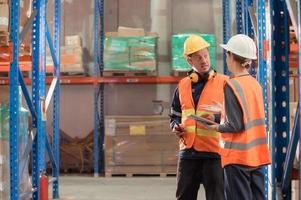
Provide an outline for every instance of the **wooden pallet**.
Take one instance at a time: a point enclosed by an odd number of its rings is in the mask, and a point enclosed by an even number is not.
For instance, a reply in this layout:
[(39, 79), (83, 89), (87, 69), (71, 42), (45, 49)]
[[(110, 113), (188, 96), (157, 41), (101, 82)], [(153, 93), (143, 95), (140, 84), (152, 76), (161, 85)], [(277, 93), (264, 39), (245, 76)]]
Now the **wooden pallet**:
[(177, 175), (174, 173), (141, 173), (143, 174), (137, 173), (106, 173), (105, 176), (108, 177), (174, 177)]
[(106, 70), (104, 71), (103, 72), (103, 76), (106, 77), (134, 77), (151, 76), (156, 76), (157, 74), (157, 72), (155, 71), (147, 71), (143, 70), (139, 71), (141, 70), (135, 71), (127, 71), (111, 70)]
[(185, 71), (173, 70), (172, 73), (173, 76), (179, 77), (183, 77), (187, 76), (187, 75), (189, 71)]

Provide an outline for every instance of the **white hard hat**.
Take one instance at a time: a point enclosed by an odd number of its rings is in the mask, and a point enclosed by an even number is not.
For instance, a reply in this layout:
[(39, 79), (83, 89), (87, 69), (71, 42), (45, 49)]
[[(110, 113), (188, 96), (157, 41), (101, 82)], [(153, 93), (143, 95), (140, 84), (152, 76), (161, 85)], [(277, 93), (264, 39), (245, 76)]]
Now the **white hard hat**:
[(256, 46), (254, 42), (249, 36), (242, 34), (238, 34), (232, 37), (231, 37), (227, 43), (228, 44), (220, 44), (220, 46), (224, 49), (233, 53), (244, 58), (253, 59), (257, 59), (256, 50)]

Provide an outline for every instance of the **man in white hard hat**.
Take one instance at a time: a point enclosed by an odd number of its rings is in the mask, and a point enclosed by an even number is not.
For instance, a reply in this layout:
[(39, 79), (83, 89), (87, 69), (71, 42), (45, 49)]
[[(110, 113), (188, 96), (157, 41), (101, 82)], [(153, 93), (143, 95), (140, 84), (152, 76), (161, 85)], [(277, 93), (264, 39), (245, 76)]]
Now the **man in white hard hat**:
[[(179, 200), (197, 200), (198, 191), (201, 182), (204, 186), (207, 200), (224, 200), (223, 173), (219, 153), (220, 149), (219, 144), (219, 133), (215, 131), (208, 131), (201, 125), (196, 123), (194, 119), (189, 118), (190, 114), (200, 116), (206, 114), (205, 106), (215, 105), (217, 101), (220, 105), (224, 101), (223, 94), (223, 88), (225, 80), (229, 78), (225, 76), (217, 73), (211, 67), (208, 49), (210, 45), (203, 38), (196, 35), (192, 35), (185, 41), (184, 48), (184, 56), (193, 70), (191, 74), (180, 81), (174, 95), (171, 108), (171, 116), (170, 125), (173, 131), (179, 138), (179, 156), (177, 178), (177, 185), (176, 198)], [(216, 114), (215, 119), (211, 119), (219, 123), (220, 115)]]
[(221, 119), (222, 123), (218, 125), (207, 126), (208, 129), (221, 132), (221, 159), (225, 177), (225, 192), (227, 200), (265, 200), (264, 185), (264, 176), (263, 167), (270, 163), (269, 149), (268, 149), (265, 125), (265, 116), (263, 100), (262, 89), (256, 79), (251, 76), (248, 72), (251, 62), (257, 58), (256, 53), (256, 46), (253, 40), (249, 37), (243, 34), (239, 34), (231, 37), (227, 44), (222, 44), (221, 47), (227, 51), (227, 65), (233, 77), (227, 81), (224, 91), (225, 100), (224, 105), (225, 109)]

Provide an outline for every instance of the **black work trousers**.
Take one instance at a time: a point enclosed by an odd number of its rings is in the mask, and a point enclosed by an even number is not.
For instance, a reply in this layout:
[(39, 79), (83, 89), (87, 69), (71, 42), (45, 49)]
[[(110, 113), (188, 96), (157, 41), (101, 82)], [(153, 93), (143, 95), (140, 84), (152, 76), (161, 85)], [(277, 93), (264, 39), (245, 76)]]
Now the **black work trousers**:
[(238, 165), (228, 165), (224, 167), (224, 175), (225, 181), (224, 179), (225, 188), (226, 200), (265, 200), (264, 191), (264, 172), (263, 167), (256, 168), (252, 168), (244, 166)]
[(201, 182), (204, 186), (206, 195), (206, 200), (224, 200), (223, 170), (221, 166), (221, 162), (220, 159), (209, 159), (179, 159), (178, 163), (177, 182), (177, 187), (176, 196), (177, 200), (197, 200), (197, 195)]

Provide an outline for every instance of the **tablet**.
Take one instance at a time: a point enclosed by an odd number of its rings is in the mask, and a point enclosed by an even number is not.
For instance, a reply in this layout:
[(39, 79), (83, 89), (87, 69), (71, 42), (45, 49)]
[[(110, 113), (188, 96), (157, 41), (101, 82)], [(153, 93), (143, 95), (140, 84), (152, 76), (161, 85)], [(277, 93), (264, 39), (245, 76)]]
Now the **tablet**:
[(216, 122), (200, 116), (195, 115), (191, 115), (187, 117), (195, 120), (199, 123), (209, 125), (218, 125), (218, 123), (216, 123)]

